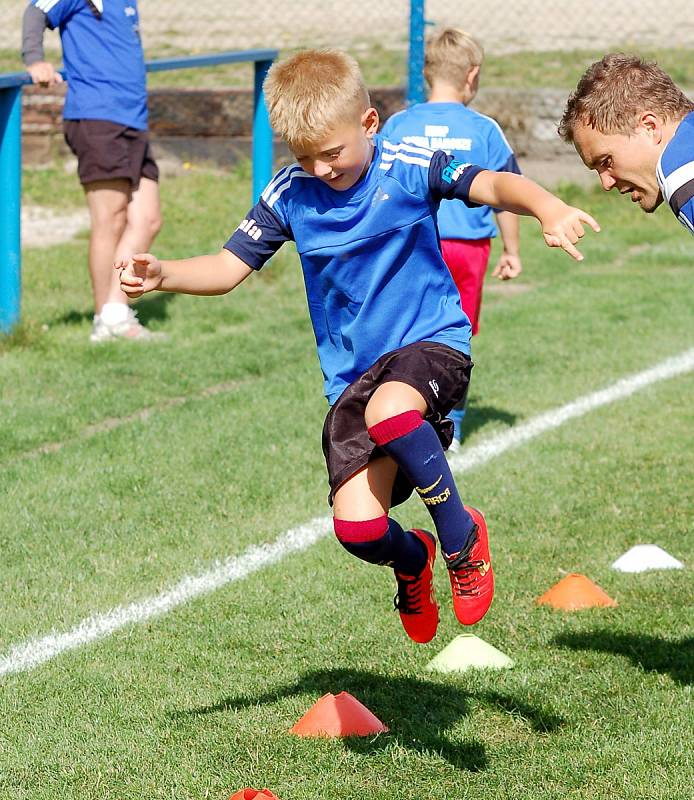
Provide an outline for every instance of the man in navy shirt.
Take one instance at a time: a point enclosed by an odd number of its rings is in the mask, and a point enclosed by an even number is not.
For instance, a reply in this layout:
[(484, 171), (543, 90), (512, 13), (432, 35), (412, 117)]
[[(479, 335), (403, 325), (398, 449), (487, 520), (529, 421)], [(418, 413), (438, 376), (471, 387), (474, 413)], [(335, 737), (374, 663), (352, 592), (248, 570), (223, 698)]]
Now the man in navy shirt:
[(442, 447), (451, 441), (452, 427), (444, 417), (465, 395), (470, 373), (470, 322), (461, 309), (459, 295), (439, 250), (435, 214), (442, 198), (492, 206), (537, 216), (547, 242), (581, 258), (574, 245), (583, 234), (583, 222), (597, 229), (597, 222), (520, 175), (487, 171), (459, 162), (442, 151), (390, 143), (377, 135), (379, 121), (355, 61), (341, 51), (305, 51), (271, 67), (264, 88), (272, 124), (296, 156), (296, 163), (279, 172), (218, 254), (163, 262), (144, 252), (117, 262), (124, 291), (133, 298), (153, 289), (204, 295), (227, 293), (261, 268), (286, 241), (295, 241), (303, 270), (309, 309), (330, 409), (322, 432), (336, 536), (347, 551), (365, 561), (394, 568), (398, 589), (396, 605), (405, 631), (415, 642), (428, 642), (435, 634), (439, 618), (431, 579), (437, 540), (425, 530), (404, 530), (388, 513), (415, 489), (433, 519), (449, 575), (456, 618), (468, 626), (482, 618), (491, 604), (494, 584), (484, 515), (461, 501)]
[(147, 137), (147, 97), (144, 59), (139, 32), (139, 20), (136, 0), (31, 0), (24, 14), (22, 56), (34, 83), (44, 86), (60, 83), (62, 78), (52, 65), (44, 60), (43, 37), (46, 28), (59, 28), (68, 85), (63, 114), (66, 141), (78, 159), (78, 174), (85, 191), (91, 219), (89, 263), (95, 310), (91, 340), (97, 342), (117, 339), (148, 340), (153, 335), (139, 323), (113, 273), (112, 265), (115, 258), (135, 250), (148, 249), (161, 226), (157, 168)]
[(604, 190), (608, 191), (616, 187), (620, 194), (626, 194), (647, 213), (652, 213), (665, 199), (679, 221), (690, 233), (694, 233), (694, 104), (655, 63), (646, 63), (636, 55), (609, 54), (590, 66), (570, 97), (559, 127), (559, 133), (565, 140), (573, 143), (587, 167), (596, 170)]

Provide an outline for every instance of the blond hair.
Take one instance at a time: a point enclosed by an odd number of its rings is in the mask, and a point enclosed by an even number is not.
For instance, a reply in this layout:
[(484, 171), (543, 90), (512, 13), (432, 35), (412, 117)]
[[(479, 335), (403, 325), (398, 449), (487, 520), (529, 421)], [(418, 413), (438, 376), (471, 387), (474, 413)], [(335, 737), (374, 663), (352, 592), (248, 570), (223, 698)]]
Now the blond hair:
[(293, 149), (321, 141), (340, 124), (358, 122), (370, 104), (369, 95), (364, 83), (358, 64), (352, 57), (342, 51), (329, 49), (302, 51), (273, 65), (269, 71), (264, 84), (264, 90), (272, 127)]
[(463, 86), (472, 67), (481, 66), (484, 58), (484, 51), (480, 43), (467, 32), (459, 28), (444, 28), (433, 33), (427, 42), (425, 53), (424, 75), (429, 87), (433, 86), (434, 80), (442, 80), (455, 86)]
[(631, 134), (636, 126), (639, 115), (647, 109), (662, 116), (665, 121), (679, 120), (694, 109), (694, 105), (656, 63), (643, 61), (639, 56), (613, 53), (592, 64), (580, 79), (576, 89), (570, 96), (558, 129), (559, 134), (566, 142), (573, 142), (575, 129), (578, 124), (587, 124), (604, 134)]

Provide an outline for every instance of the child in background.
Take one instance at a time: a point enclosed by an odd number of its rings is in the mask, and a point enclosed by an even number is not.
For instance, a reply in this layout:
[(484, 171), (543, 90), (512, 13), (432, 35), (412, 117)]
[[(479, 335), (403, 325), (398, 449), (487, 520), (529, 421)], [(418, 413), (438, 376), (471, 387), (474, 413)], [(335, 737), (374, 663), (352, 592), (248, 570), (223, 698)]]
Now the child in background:
[[(482, 47), (471, 35), (458, 28), (447, 28), (433, 33), (426, 46), (424, 74), (430, 89), (429, 100), (394, 115), (383, 126), (382, 135), (391, 141), (444, 150), (459, 160), (497, 171), (521, 173), (516, 158), (501, 129), (494, 120), (467, 107), (477, 94), (484, 53)], [(503, 244), (503, 251), (491, 275), (502, 280), (514, 279), (522, 272), (518, 216), (510, 212), (483, 206), (472, 208), (458, 202), (443, 200), (439, 209), (438, 222), (442, 253), (459, 291), (463, 309), (471, 321), (473, 337), (478, 331), (484, 279), (488, 264), (492, 237), (497, 236), (492, 212), (494, 211)], [(450, 448), (451, 453), (460, 447), (465, 405), (453, 409), (449, 415), (454, 424), (454, 438)]]
[(336, 537), (347, 551), (366, 562), (393, 567), (397, 584), (396, 603), (404, 629), (413, 641), (427, 642), (435, 635), (439, 618), (432, 579), (437, 540), (428, 531), (403, 529), (389, 512), (415, 489), (433, 519), (450, 579), (455, 615), (463, 625), (480, 620), (491, 604), (494, 584), (485, 519), (478, 510), (463, 505), (443, 452), (452, 432), (444, 417), (464, 397), (472, 365), (469, 357), (470, 325), (461, 308), (458, 292), (440, 254), (434, 214), (441, 198), (491, 205), (537, 216), (548, 245), (561, 247), (580, 260), (575, 244), (583, 234), (583, 222), (598, 230), (596, 221), (523, 177), (461, 164), (445, 152), (392, 144), (377, 135), (379, 122), (356, 62), (342, 51), (304, 51), (271, 67), (264, 87), (272, 125), (296, 157), (296, 163), (279, 171), (219, 253), (163, 262), (147, 253), (116, 262), (123, 291), (133, 298), (152, 290), (207, 295), (228, 293), (261, 268), (286, 241), (294, 241), (300, 258), (329, 409), (323, 431), (323, 445), (328, 471)]

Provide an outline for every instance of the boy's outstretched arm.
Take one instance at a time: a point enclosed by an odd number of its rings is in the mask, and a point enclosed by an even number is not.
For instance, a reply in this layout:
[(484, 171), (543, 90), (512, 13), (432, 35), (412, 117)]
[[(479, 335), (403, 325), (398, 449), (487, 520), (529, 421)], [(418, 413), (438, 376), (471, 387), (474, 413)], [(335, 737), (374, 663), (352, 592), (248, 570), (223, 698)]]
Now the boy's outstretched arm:
[(122, 259), (115, 262), (114, 266), (120, 273), (120, 288), (129, 298), (136, 298), (147, 292), (155, 290), (198, 295), (218, 295), (227, 293), (244, 281), (254, 270), (229, 251), (223, 248), (218, 254), (199, 256), (178, 260), (159, 261), (154, 255), (146, 253), (135, 254), (128, 259)]
[(546, 243), (551, 247), (560, 247), (580, 262), (584, 258), (574, 245), (585, 233), (582, 223), (586, 223), (597, 233), (600, 229), (599, 224), (583, 210), (569, 206), (557, 197), (529, 179), (512, 173), (483, 170), (477, 173), (470, 184), (469, 197), (474, 203), (485, 204), (518, 214), (534, 216), (539, 220)]

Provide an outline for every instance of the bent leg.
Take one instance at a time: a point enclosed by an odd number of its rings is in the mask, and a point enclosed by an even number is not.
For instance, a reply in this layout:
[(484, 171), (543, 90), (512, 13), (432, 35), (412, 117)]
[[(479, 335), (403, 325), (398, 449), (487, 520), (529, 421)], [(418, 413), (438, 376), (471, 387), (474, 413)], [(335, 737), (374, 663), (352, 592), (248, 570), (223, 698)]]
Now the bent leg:
[(417, 536), (410, 531), (404, 531), (398, 523), (387, 516), (390, 508), (390, 498), (397, 467), (390, 458), (375, 459), (340, 486), (334, 495), (334, 526), (336, 536), (344, 548), (353, 555), (370, 563), (391, 566), (398, 572), (417, 576), (426, 564), (426, 550)]
[(422, 416), (426, 411), (426, 402), (418, 391), (404, 383), (393, 381), (382, 384), (373, 394), (367, 406), (365, 417), (370, 436), (375, 443), (394, 460), (410, 481), (426, 506), (434, 522), (444, 554), (448, 556), (460, 552), (468, 543), (474, 527), (473, 519), (464, 507), (436, 431)]

